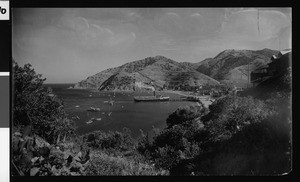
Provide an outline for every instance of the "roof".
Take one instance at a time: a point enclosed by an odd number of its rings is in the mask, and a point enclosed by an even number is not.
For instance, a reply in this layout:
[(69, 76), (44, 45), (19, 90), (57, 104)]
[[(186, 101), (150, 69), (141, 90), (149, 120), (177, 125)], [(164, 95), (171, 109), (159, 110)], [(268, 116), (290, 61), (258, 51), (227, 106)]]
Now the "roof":
[(288, 53), (291, 52), (291, 49), (286, 49), (279, 52), (281, 53), (279, 54), (284, 55)]

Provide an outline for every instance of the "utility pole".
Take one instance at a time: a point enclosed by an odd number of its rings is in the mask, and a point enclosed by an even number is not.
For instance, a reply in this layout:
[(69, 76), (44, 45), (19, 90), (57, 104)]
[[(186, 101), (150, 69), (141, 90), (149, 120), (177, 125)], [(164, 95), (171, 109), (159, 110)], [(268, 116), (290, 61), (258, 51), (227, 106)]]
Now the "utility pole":
[(250, 75), (249, 62), (248, 63), (248, 81), (247, 88), (249, 88), (250, 80)]

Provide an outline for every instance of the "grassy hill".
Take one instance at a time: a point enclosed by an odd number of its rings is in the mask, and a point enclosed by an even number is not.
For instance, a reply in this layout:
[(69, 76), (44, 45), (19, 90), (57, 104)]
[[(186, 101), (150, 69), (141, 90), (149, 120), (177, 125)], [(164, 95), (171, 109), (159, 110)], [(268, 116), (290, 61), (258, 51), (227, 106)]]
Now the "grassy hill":
[(108, 69), (91, 76), (75, 85), (75, 88), (92, 88), (102, 90), (135, 90), (135, 82), (140, 82), (146, 85), (153, 85), (154, 87), (159, 89), (164, 87), (165, 85), (174, 86), (183, 84), (188, 86), (192, 86), (206, 84), (214, 85), (219, 84), (219, 82), (197, 71), (189, 64), (184, 63), (180, 63), (165, 57), (161, 56), (154, 57), (149, 57), (141, 60), (130, 62), (116, 68)]
[(222, 52), (213, 58), (209, 58), (202, 61), (196, 70), (213, 78), (219, 81), (231, 82), (236, 84), (243, 85), (247, 84), (248, 78), (248, 63), (249, 65), (249, 72), (250, 72), (264, 65), (268, 64), (271, 60), (272, 55), (276, 55), (280, 52), (274, 50), (266, 49), (254, 51), (252, 50), (238, 50), (230, 49)]

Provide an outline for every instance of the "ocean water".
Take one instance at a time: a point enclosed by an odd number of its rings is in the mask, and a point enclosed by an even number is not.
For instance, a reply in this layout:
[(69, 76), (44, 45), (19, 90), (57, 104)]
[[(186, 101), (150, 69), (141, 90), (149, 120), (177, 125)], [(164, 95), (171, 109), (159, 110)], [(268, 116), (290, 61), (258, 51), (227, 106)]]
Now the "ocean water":
[[(80, 135), (97, 130), (110, 131), (121, 131), (125, 127), (130, 129), (133, 137), (138, 137), (140, 133), (139, 130), (141, 129), (145, 132), (149, 132), (150, 137), (152, 134), (151, 132), (153, 127), (162, 129), (162, 128), (166, 127), (166, 120), (169, 114), (175, 111), (179, 106), (196, 105), (194, 102), (183, 101), (175, 102), (134, 102), (133, 97), (137, 95), (152, 95), (153, 93), (142, 92), (144, 93), (136, 92), (98, 92), (82, 89), (67, 89), (73, 84), (45, 84), (45, 87), (51, 87), (53, 91), (59, 98), (63, 100), (65, 110), (70, 118), (78, 116), (81, 119), (76, 119), (74, 120), (77, 126), (77, 133)], [(86, 111), (91, 107), (100, 108), (100, 112), (92, 112)], [(89, 124), (85, 123), (92, 118), (101, 118), (101, 120), (93, 122)], [(168, 95), (172, 98), (179, 96), (164, 93), (159, 93), (163, 95)], [(114, 104), (112, 105), (106, 102), (114, 99)]]

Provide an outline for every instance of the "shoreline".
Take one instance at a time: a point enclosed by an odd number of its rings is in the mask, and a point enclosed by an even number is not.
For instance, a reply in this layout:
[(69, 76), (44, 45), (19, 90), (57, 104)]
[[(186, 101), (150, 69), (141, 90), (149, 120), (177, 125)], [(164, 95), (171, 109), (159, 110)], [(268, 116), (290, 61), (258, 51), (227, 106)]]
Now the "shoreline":
[[(172, 99), (180, 99), (181, 97), (196, 96), (193, 92), (185, 91), (165, 90), (161, 90), (163, 91), (156, 91), (156, 95), (168, 96)], [(149, 95), (153, 95), (153, 91), (142, 91), (124, 90), (119, 90), (103, 91), (99, 91), (95, 89), (87, 88), (69, 88), (67, 89), (71, 89), (88, 90), (92, 92), (107, 93), (113, 93), (111, 92), (118, 93), (130, 93), (138, 95), (144, 94), (148, 96)], [(206, 97), (209, 99), (205, 100), (201, 100), (201, 101), (207, 109), (209, 106), (209, 105), (213, 103), (214, 99), (213, 99), (209, 96)]]
[[(159, 92), (163, 92), (171, 94), (176, 94), (180, 96), (185, 96), (185, 97), (189, 96), (193, 96), (195, 94), (190, 94), (193, 92), (181, 91), (175, 91), (171, 90), (167, 90), (165, 91), (161, 91)], [(208, 100), (201, 100), (201, 101), (204, 105), (207, 109), (208, 108), (210, 104), (211, 105), (214, 101), (216, 99), (212, 99), (209, 95), (208, 98)], [(199, 105), (197, 101), (196, 103)]]

